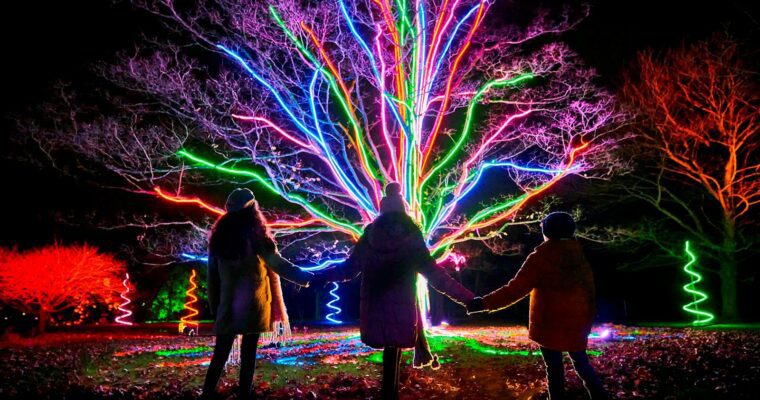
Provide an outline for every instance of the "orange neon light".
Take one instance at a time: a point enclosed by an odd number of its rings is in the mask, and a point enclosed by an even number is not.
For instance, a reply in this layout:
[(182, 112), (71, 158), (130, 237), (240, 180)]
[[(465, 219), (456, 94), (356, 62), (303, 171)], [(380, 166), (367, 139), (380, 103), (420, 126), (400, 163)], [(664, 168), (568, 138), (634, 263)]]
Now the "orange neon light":
[(198, 326), (199, 326), (198, 321), (192, 320), (192, 318), (197, 316), (200, 312), (192, 306), (197, 302), (198, 298), (195, 294), (195, 290), (197, 289), (197, 285), (195, 281), (196, 271), (194, 268), (189, 279), (189, 287), (185, 294), (189, 297), (189, 300), (184, 304), (185, 308), (189, 313), (181, 318), (178, 327), (179, 333), (184, 333), (184, 328), (189, 327), (197, 332)]

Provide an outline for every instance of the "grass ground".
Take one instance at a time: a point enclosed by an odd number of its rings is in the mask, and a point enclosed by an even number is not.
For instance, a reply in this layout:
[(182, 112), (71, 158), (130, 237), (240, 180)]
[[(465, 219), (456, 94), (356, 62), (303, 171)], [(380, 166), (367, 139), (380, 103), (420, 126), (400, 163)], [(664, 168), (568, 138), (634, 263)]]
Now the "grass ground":
[[(111, 328), (94, 332), (56, 333), (33, 339), (7, 338), (0, 344), (0, 360), (3, 370), (0, 380), (0, 399), (31, 398), (188, 399), (197, 397), (213, 343), (213, 336), (188, 337), (139, 328), (126, 330)], [(760, 388), (760, 331), (754, 326), (701, 329), (657, 327), (633, 327), (605, 325), (594, 328), (590, 342), (591, 359), (612, 395), (624, 399), (754, 399)], [(430, 345), (443, 362), (439, 370), (403, 368), (401, 397), (407, 399), (545, 399), (543, 364), (524, 327), (447, 327), (431, 330)], [(264, 398), (285, 399), (344, 398), (348, 399), (371, 398), (379, 396), (380, 353), (361, 344), (355, 327), (296, 330), (292, 343), (282, 347), (264, 346), (260, 348), (255, 383), (257, 393)], [(232, 397), (238, 367), (231, 364), (219, 387), (222, 398)], [(569, 398), (584, 398), (582, 386), (573, 373), (568, 371)], [(408, 362), (412, 355), (409, 351), (404, 358)]]

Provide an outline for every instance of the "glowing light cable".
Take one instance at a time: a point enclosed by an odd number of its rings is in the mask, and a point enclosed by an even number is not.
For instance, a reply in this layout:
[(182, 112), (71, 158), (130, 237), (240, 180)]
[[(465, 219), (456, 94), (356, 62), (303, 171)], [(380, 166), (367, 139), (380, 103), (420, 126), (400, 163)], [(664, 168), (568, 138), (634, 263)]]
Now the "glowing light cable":
[[(436, 258), (462, 264), (455, 252), (457, 243), (482, 239), (503, 229), (532, 201), (548, 191), (568, 174), (580, 174), (614, 166), (601, 158), (580, 156), (597, 154), (614, 145), (613, 129), (599, 129), (618, 122), (620, 115), (606, 105), (615, 103), (605, 91), (597, 89), (585, 74), (574, 73), (584, 68), (549, 45), (540, 52), (548, 57), (524, 57), (512, 49), (541, 35), (566, 29), (539, 20), (522, 34), (479, 36), (492, 0), (372, 0), (366, 3), (347, 0), (334, 0), (317, 9), (303, 8), (299, 2), (266, 5), (272, 28), (261, 32), (261, 41), (237, 37), (220, 38), (214, 49), (251, 82), (248, 110), (230, 109), (228, 117), (240, 129), (217, 129), (214, 144), (226, 142), (228, 146), (213, 153), (235, 152), (237, 158), (205, 157), (182, 148), (177, 155), (194, 169), (237, 177), (259, 190), (263, 189), (301, 209), (304, 217), (290, 221), (276, 220), (268, 225), (278, 237), (309, 232), (314, 241), (333, 240), (340, 244), (322, 252), (301, 269), (316, 271), (337, 263), (344, 242), (359, 240), (364, 226), (378, 215), (383, 185), (392, 179), (399, 183), (411, 217), (420, 225), (427, 245)], [(507, 168), (516, 193), (478, 193), (490, 169)], [(155, 188), (159, 196), (176, 203), (192, 203), (221, 216), (223, 210), (199, 199), (172, 195)], [(423, 315), (427, 302), (425, 280), (419, 280), (418, 296)], [(482, 57), (484, 38), (491, 56)], [(475, 206), (469, 197), (486, 196)], [(282, 60), (288, 68), (271, 65)], [(332, 13), (321, 14), (333, 5)]]
[(128, 283), (129, 279), (129, 275), (127, 272), (125, 278), (122, 283), (124, 287), (124, 291), (120, 293), (120, 297), (125, 301), (119, 305), (118, 310), (122, 312), (122, 314), (115, 318), (115, 322), (119, 324), (130, 326), (134, 324), (130, 321), (126, 321), (126, 318), (130, 317), (133, 313), (125, 307), (130, 304), (131, 300), (126, 296), (130, 291)]
[(334, 311), (326, 315), (326, 319), (332, 323), (337, 324), (342, 324), (343, 322), (337, 319), (337, 315), (343, 311), (341, 309), (333, 304), (340, 300), (340, 298), (336, 293), (339, 287), (338, 282), (332, 282), (333, 287), (329, 294), (334, 298), (325, 305)]
[(691, 295), (693, 301), (683, 306), (682, 309), (687, 312), (693, 314), (696, 318), (692, 323), (695, 325), (700, 325), (707, 324), (715, 318), (713, 314), (699, 309), (698, 305), (708, 300), (707, 294), (696, 289), (696, 284), (703, 280), (701, 275), (692, 268), (697, 262), (697, 257), (690, 247), (690, 241), (685, 241), (685, 252), (689, 259), (682, 269), (689, 275), (690, 282), (683, 286), (684, 291)]
[(197, 261), (208, 262), (208, 258), (207, 256), (203, 256), (186, 253), (180, 253), (181, 257), (187, 260), (193, 261)]
[(189, 278), (188, 288), (186, 292), (187, 300), (184, 305), (185, 309), (188, 313), (181, 318), (178, 327), (179, 333), (184, 333), (186, 328), (190, 328), (195, 333), (197, 333), (199, 322), (192, 319), (198, 315), (199, 315), (199, 311), (194, 307), (198, 300), (198, 298), (195, 293), (198, 284), (195, 282), (196, 274), (196, 270), (193, 269)]
[(178, 196), (173, 196), (166, 193), (159, 187), (153, 187), (158, 196), (166, 200), (176, 203), (187, 203), (196, 204), (218, 215), (222, 215), (226, 212), (222, 209), (211, 205), (198, 198), (189, 198)]

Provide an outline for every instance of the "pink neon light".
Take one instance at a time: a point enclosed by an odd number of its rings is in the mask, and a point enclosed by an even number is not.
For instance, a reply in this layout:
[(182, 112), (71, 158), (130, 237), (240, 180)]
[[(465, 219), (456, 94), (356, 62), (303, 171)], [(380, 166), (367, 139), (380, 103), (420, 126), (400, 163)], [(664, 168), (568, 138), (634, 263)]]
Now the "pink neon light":
[(313, 146), (302, 141), (289, 134), (270, 120), (262, 117), (240, 115), (236, 114), (232, 114), (232, 118), (233, 117), (240, 120), (249, 121), (254, 121), (261, 122), (267, 125), (279, 133), (286, 138), (303, 147), (311, 150), (315, 150)]
[(454, 60), (451, 71), (447, 80), (446, 88), (444, 94), (444, 99), (442, 104), (438, 111), (434, 125), (429, 138), (425, 145), (424, 156), (421, 165), (421, 172), (424, 171), (425, 167), (434, 147), (435, 140), (442, 124), (444, 115), (449, 103), (449, 98), (452, 88), (452, 84), (460, 61), (470, 45), (472, 38), (480, 23), (485, 10), (485, 0), (481, 0), (481, 5), (466, 38), (465, 42)]

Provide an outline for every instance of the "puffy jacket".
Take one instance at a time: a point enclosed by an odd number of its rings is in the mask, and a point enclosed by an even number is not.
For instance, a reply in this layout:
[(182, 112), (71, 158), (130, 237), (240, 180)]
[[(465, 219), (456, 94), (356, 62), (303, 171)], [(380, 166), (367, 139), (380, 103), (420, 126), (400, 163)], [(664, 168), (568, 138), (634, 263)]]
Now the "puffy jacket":
[(360, 297), (360, 328), (362, 341), (370, 347), (379, 348), (391, 346), (405, 348), (414, 347), (417, 336), (420, 318), (416, 300), (416, 284), (417, 274), (423, 275), (432, 287), (460, 304), (464, 304), (473, 299), (474, 295), (446, 273), (442, 268), (438, 267), (428, 251), (421, 233), (409, 216), (399, 211), (383, 214), (367, 227), (347, 260), (324, 274), (322, 278), (328, 281), (343, 281), (352, 279), (361, 274), (362, 278)]
[(558, 351), (581, 351), (586, 349), (588, 337), (595, 313), (595, 291), (592, 271), (584, 256), (579, 241), (574, 240), (548, 240), (541, 244), (528, 257), (514, 278), (506, 285), (483, 297), (486, 308), (493, 311), (510, 306), (530, 294), (529, 337), (541, 346)]
[(275, 251), (260, 255), (254, 253), (247, 257), (235, 260), (219, 259), (210, 254), (208, 262), (208, 297), (211, 311), (215, 315), (214, 334), (242, 334), (268, 332), (272, 330), (271, 317), (272, 294), (267, 269), (268, 267), (283, 278), (300, 285), (306, 285), (312, 274), (301, 270), (283, 258)]

